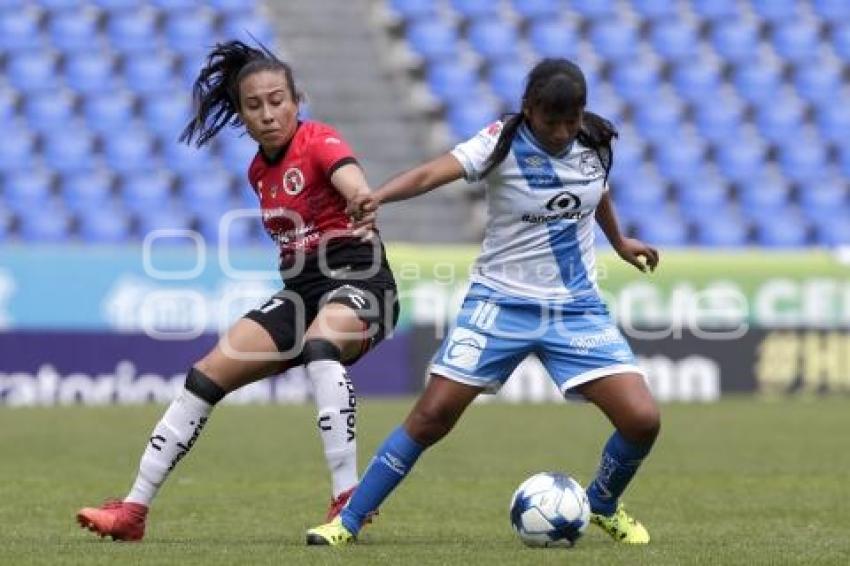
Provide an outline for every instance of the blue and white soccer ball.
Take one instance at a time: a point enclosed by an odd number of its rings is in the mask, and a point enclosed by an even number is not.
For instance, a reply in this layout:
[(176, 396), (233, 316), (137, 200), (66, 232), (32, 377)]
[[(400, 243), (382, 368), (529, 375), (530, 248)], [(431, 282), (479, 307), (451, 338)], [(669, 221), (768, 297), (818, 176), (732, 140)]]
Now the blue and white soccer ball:
[(522, 483), (514, 493), (510, 506), (510, 517), (513, 528), (526, 545), (536, 547), (571, 547), (589, 525), (590, 507), (585, 491), (579, 483), (571, 477), (560, 473), (545, 472), (533, 475)]

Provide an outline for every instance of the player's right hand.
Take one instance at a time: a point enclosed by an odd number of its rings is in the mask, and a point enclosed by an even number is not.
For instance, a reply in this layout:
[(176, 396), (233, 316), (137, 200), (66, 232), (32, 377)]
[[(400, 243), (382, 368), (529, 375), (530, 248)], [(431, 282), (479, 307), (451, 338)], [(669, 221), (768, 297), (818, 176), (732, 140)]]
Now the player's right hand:
[(364, 192), (358, 194), (348, 202), (346, 213), (351, 219), (349, 226), (353, 234), (364, 241), (368, 241), (374, 234), (376, 227), (378, 201), (371, 192)]

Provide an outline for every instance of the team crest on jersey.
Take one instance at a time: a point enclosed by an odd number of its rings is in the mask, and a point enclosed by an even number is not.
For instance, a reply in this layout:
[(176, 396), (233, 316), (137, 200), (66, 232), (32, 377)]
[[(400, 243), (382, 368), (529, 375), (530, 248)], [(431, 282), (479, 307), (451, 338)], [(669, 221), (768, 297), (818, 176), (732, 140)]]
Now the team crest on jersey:
[(529, 166), (533, 168), (540, 168), (546, 163), (546, 159), (539, 155), (535, 154), (529, 156), (525, 158), (525, 163)]
[(597, 155), (594, 151), (588, 150), (581, 153), (579, 157), (579, 168), (582, 174), (586, 176), (595, 176), (601, 174), (602, 170), (602, 166)]
[(292, 167), (285, 171), (283, 177), (283, 187), (285, 192), (289, 195), (294, 196), (299, 194), (304, 189), (305, 183), (304, 175), (300, 169), (296, 167)]

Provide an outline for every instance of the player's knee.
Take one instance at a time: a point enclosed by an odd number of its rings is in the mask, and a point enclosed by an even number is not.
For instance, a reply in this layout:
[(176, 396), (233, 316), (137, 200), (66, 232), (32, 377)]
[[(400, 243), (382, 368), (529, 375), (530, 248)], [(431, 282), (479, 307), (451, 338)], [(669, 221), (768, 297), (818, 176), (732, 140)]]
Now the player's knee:
[(625, 429), (621, 433), (634, 442), (642, 444), (652, 444), (659, 434), (661, 424), (660, 417), (660, 413), (657, 406), (653, 403), (634, 408), (627, 421)]
[(302, 357), (305, 365), (312, 363), (310, 362), (327, 360), (340, 362), (341, 356), (340, 348), (333, 343), (323, 338), (312, 338), (305, 341), (302, 352)]
[(427, 407), (417, 407), (410, 415), (407, 420), (406, 427), (412, 438), (423, 446), (429, 446), (434, 444), (444, 437), (453, 427), (457, 419), (450, 411), (443, 407), (435, 406), (429, 406)]
[(186, 390), (201, 399), (212, 405), (217, 403), (228, 393), (222, 387), (211, 378), (207, 372), (212, 369), (202, 360), (188, 371), (184, 386)]

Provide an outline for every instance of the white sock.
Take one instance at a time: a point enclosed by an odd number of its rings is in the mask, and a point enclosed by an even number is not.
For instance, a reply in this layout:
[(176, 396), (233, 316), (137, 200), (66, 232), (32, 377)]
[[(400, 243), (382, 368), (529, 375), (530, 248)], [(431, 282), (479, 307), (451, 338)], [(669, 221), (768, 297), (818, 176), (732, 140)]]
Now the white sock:
[(312, 384), (318, 412), (317, 419), (328, 467), (332, 477), (332, 492), (335, 499), (341, 493), (353, 487), (357, 483), (356, 416), (356, 399), (353, 386), (343, 365), (334, 360), (317, 360), (306, 365), (306, 370)]
[(184, 388), (171, 403), (153, 431), (141, 459), (137, 477), (125, 501), (149, 506), (154, 497), (170, 472), (192, 447), (199, 436), (212, 410), (213, 406)]

